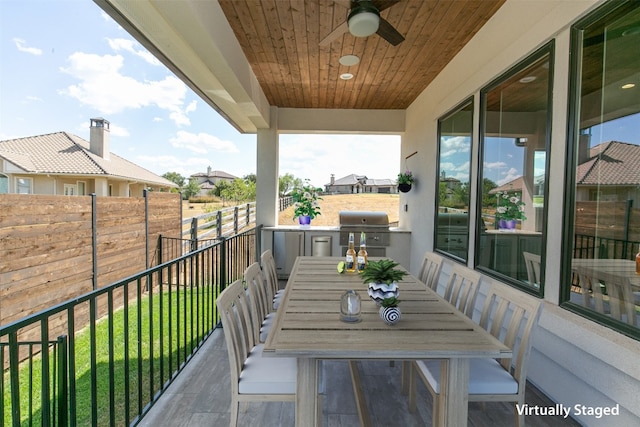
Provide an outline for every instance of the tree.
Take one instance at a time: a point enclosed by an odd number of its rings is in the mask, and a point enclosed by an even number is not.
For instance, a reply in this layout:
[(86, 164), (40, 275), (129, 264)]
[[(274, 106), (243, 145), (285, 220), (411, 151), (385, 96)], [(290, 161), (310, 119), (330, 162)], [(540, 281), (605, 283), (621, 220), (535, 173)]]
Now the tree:
[(171, 189), (172, 192), (182, 191), (183, 188), (185, 183), (185, 177), (184, 177), (180, 174), (176, 172), (168, 172), (164, 174), (163, 173), (162, 177), (176, 184), (180, 188), (176, 189)]
[(246, 181), (251, 182), (255, 184), (257, 182), (257, 178), (256, 174), (247, 174), (241, 179), (244, 179)]
[(491, 190), (497, 187), (497, 184), (488, 178), (484, 178), (482, 188), (482, 204), (483, 208), (492, 207), (496, 207), (496, 196), (492, 194), (488, 194)]
[(299, 178), (295, 178), (292, 174), (288, 173), (279, 177), (279, 194), (281, 197), (287, 195), (295, 188), (303, 186), (303, 181)]
[(198, 182), (194, 179), (190, 179), (188, 184), (182, 188), (183, 196), (183, 198), (188, 200), (189, 198), (193, 197), (199, 193), (200, 189)]

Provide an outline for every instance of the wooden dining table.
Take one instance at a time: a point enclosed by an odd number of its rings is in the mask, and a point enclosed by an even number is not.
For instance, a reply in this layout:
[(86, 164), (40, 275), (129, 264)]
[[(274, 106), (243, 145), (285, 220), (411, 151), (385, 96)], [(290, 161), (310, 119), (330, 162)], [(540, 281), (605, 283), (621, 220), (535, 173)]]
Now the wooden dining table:
[[(377, 305), (368, 297), (367, 288), (357, 273), (338, 273), (336, 266), (343, 258), (331, 257), (305, 257), (297, 258), (288, 280), (283, 298), (265, 344), (263, 356), (297, 357), (297, 386), (295, 404), (295, 426), (314, 426), (318, 423), (317, 392), (318, 360), (327, 359), (360, 360), (387, 360), (408, 361), (420, 359), (443, 359), (443, 382), (439, 426), (467, 426), (469, 362), (470, 358), (512, 358), (512, 350), (475, 323), (412, 275), (407, 275), (399, 284), (399, 295), (402, 320), (390, 327), (380, 319)], [(343, 322), (340, 318), (341, 295), (348, 289), (355, 290), (361, 297), (361, 322)]]
[(572, 268), (574, 272), (577, 272), (578, 268), (585, 268), (606, 273), (611, 275), (623, 277), (628, 279), (632, 287), (633, 291), (640, 291), (640, 275), (636, 274), (635, 261), (624, 259), (572, 259)]

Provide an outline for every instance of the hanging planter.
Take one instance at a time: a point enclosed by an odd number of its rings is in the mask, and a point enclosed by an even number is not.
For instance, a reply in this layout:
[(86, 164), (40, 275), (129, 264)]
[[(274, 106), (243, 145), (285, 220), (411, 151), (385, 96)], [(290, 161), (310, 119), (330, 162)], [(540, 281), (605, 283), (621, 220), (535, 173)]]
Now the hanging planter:
[(412, 187), (412, 185), (410, 184), (398, 184), (398, 190), (401, 192), (406, 193), (410, 191)]
[(407, 171), (403, 173), (399, 173), (398, 176), (397, 183), (398, 181), (398, 190), (401, 192), (405, 193), (411, 190), (413, 182), (414, 182), (414, 178), (411, 171), (407, 170)]

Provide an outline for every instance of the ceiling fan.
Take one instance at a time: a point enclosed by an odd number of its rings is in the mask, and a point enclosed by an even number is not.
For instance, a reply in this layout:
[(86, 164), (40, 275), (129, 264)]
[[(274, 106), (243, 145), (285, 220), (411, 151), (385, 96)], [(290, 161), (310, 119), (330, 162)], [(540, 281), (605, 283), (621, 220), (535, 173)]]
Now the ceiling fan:
[(390, 23), (380, 16), (380, 12), (398, 3), (401, 0), (353, 0), (349, 1), (335, 0), (337, 3), (342, 4), (350, 9), (347, 20), (342, 24), (337, 27), (318, 44), (321, 46), (326, 46), (347, 32), (357, 37), (366, 37), (376, 33), (395, 47), (405, 39)]

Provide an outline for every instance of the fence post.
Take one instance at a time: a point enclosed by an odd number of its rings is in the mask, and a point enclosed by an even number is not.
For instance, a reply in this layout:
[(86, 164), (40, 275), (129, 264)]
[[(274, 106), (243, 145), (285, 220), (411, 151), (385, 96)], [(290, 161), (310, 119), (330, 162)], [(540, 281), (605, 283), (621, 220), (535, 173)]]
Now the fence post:
[(92, 192), (91, 196), (92, 206), (92, 285), (94, 290), (98, 288), (98, 281), (97, 248), (97, 201), (96, 194)]
[(220, 237), (222, 234), (222, 210), (218, 210), (216, 214), (216, 232), (217, 236), (215, 237)]
[(143, 193), (145, 212), (145, 267), (146, 269), (150, 268), (149, 257), (149, 215), (148, 190), (144, 188)]
[(9, 332), (9, 354), (10, 366), (9, 368), (11, 396), (11, 404), (12, 422), (13, 426), (21, 426), (20, 411), (20, 395), (19, 372), (19, 350), (17, 338), (17, 332)]
[(633, 205), (633, 200), (629, 198), (626, 202), (625, 214), (624, 231), (624, 238), (625, 242), (622, 249), (622, 258), (627, 260), (627, 250), (629, 238), (629, 229), (632, 209)]
[(163, 249), (162, 238), (162, 234), (159, 234), (158, 236), (157, 249), (157, 255), (158, 265), (162, 264), (163, 260)]
[(219, 250), (220, 257), (219, 261), (220, 265), (219, 272), (219, 287), (221, 293), (226, 287), (226, 276), (227, 278), (226, 271), (226, 239), (223, 235), (220, 239), (220, 252)]
[(238, 232), (238, 214), (239, 210), (237, 206), (235, 207), (234, 208), (234, 218), (233, 216), (234, 222), (234, 234), (237, 234)]
[(198, 221), (197, 217), (193, 217), (191, 221), (190, 231), (190, 235), (191, 245), (190, 250), (193, 251), (197, 250), (197, 241), (198, 235), (197, 237), (198, 229)]
[(245, 227), (249, 225), (250, 219), (250, 205), (251, 204), (247, 203), (246, 208), (246, 218)]
[(58, 406), (58, 421), (57, 425), (62, 426), (68, 425), (68, 408), (67, 404), (68, 386), (68, 347), (67, 336), (64, 335), (59, 337), (57, 341), (58, 347), (58, 388), (57, 392)]

